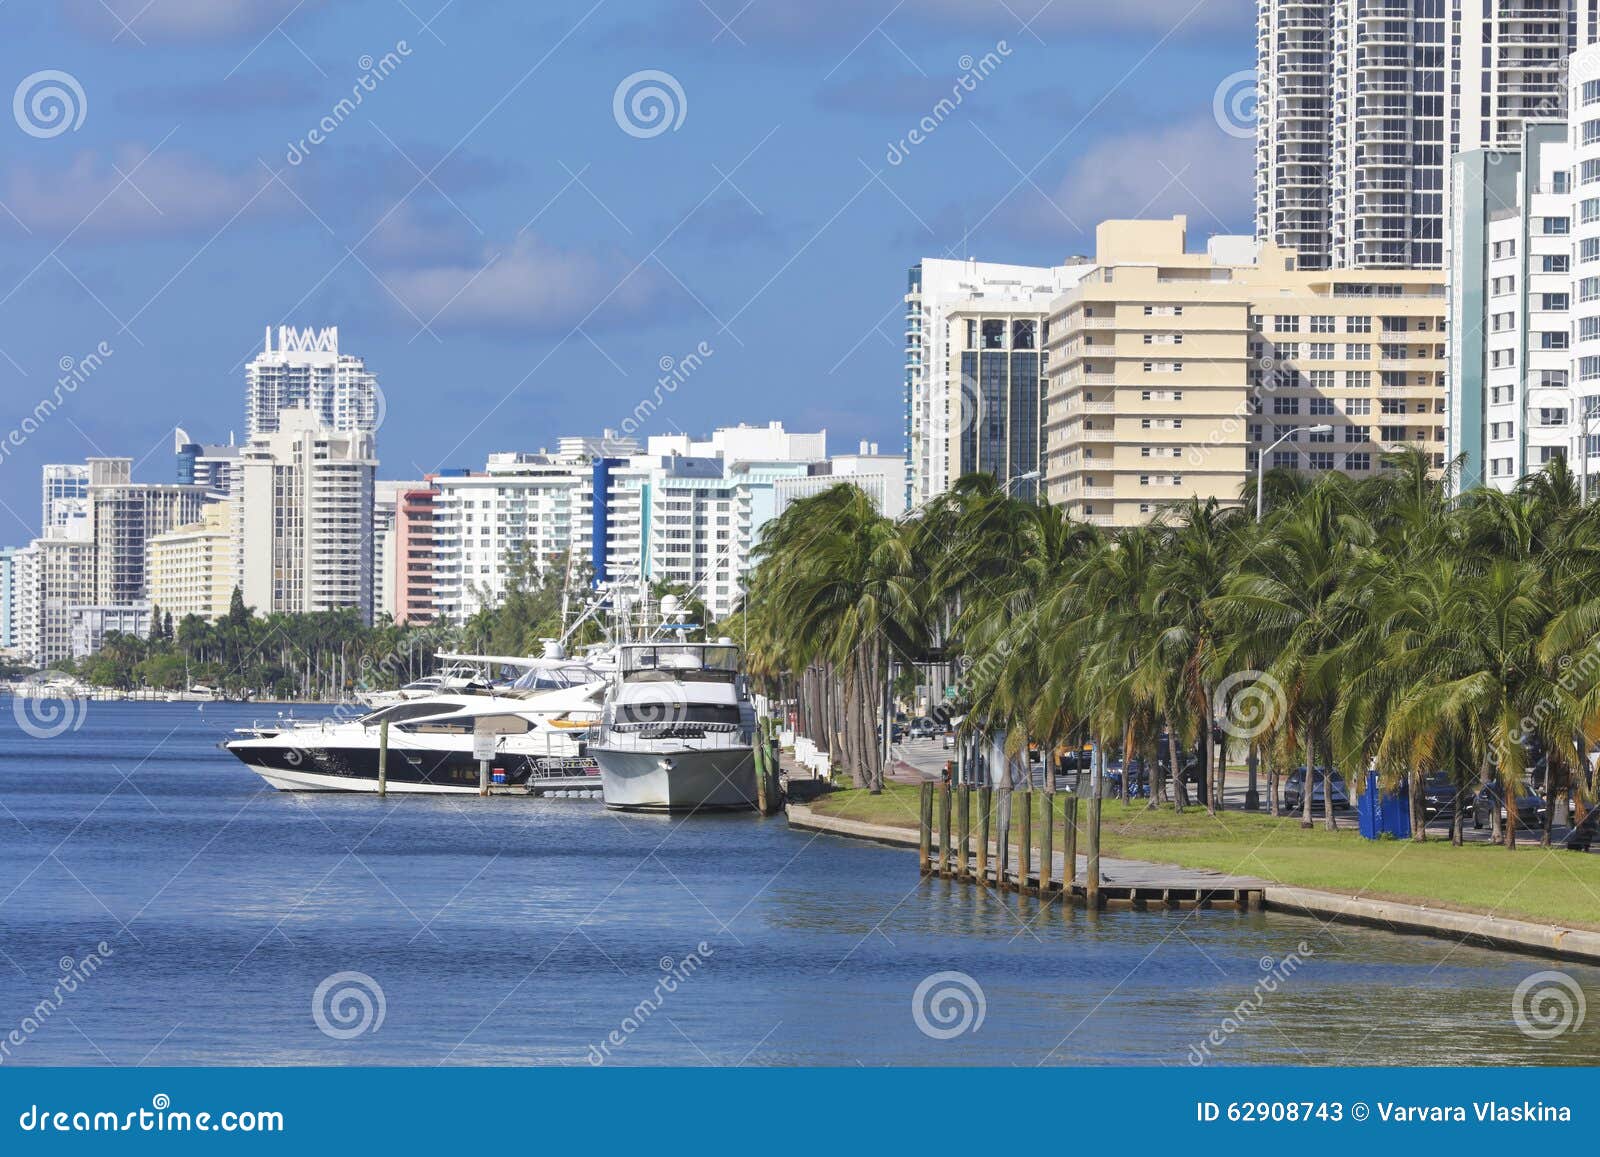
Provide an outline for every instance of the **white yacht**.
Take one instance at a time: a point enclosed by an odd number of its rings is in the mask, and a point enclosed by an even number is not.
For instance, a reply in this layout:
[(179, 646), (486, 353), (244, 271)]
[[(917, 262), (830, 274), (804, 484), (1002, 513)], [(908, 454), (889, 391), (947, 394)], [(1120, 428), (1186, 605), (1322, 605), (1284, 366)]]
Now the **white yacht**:
[(753, 808), (758, 805), (753, 745), (756, 717), (745, 676), (740, 671), (739, 652), (728, 639), (711, 644), (668, 642), (621, 644), (617, 649), (616, 670), (606, 697), (599, 739), (590, 748), (599, 765), (605, 804), (615, 809), (670, 812)]
[(438, 695), (442, 692), (484, 692), (492, 689), (492, 684), (481, 667), (465, 662), (449, 663), (438, 672), (407, 683), (397, 689), (365, 692), (357, 697), (367, 706), (378, 708)]
[(477, 732), (496, 734), (495, 780), (512, 786), (529, 785), (531, 781), (572, 777), (575, 784), (598, 773), (587, 743), (600, 715), (608, 681), (581, 663), (532, 661), (522, 676), (510, 687), (485, 691), (461, 689), (392, 704), (355, 718), (333, 718), (317, 721), (290, 721), (239, 729), (239, 737), (222, 745), (274, 787), (286, 791), (377, 791), (381, 723), (390, 723), (386, 777), (388, 791), (442, 794), (478, 792), (479, 766), (473, 751)]

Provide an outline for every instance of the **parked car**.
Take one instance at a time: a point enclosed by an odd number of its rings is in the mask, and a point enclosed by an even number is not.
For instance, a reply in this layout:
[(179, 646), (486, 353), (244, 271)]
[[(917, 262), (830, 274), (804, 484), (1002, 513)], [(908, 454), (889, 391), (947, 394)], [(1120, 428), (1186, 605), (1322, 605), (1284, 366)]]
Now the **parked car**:
[[(1531, 785), (1524, 783), (1518, 786), (1514, 796), (1517, 814), (1517, 827), (1536, 830), (1542, 828), (1547, 809), (1545, 800), (1533, 791)], [(1474, 828), (1481, 829), (1497, 813), (1503, 823), (1507, 818), (1507, 812), (1502, 784), (1495, 783), (1483, 787), (1476, 796), (1473, 816)]]
[[(1319, 767), (1316, 772), (1311, 798), (1313, 815), (1322, 815), (1325, 806), (1324, 799), (1325, 795), (1329, 798), (1335, 811), (1350, 810), (1351, 804), (1344, 780), (1338, 771)], [(1302, 810), (1306, 772), (1305, 767), (1297, 767), (1286, 776), (1282, 789), (1282, 809), (1291, 814)]]
[(937, 728), (933, 720), (925, 717), (913, 721), (909, 726), (909, 736), (913, 739), (932, 739), (937, 732)]
[[(1423, 809), (1426, 821), (1442, 820), (1448, 824), (1452, 819), (1458, 788), (1448, 773), (1441, 771), (1434, 771), (1425, 774), (1422, 785)], [(1462, 814), (1464, 818), (1472, 816), (1474, 799), (1469, 795), (1463, 795), (1461, 801)]]

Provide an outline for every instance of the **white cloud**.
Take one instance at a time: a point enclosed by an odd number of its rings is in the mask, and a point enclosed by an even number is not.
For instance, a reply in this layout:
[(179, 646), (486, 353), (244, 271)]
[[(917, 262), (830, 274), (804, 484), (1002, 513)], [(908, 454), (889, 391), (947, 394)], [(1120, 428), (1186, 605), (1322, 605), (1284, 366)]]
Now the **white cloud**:
[(124, 145), (109, 157), (93, 151), (79, 153), (63, 166), (14, 165), (6, 174), (4, 202), (34, 232), (52, 236), (74, 231), (74, 237), (116, 239), (209, 232), (236, 215), (255, 216), (287, 208), (293, 201), (259, 165), (230, 172), (200, 158), (167, 147), (153, 152), (139, 145)]
[(665, 282), (649, 265), (632, 272), (632, 262), (581, 251), (557, 249), (525, 234), (500, 251), (490, 250), (473, 262), (452, 262), (383, 272), (384, 280), (410, 311), (433, 328), (517, 332), (565, 331), (579, 324), (598, 328), (655, 314), (662, 308)]
[(213, 41), (263, 35), (288, 18), (320, 6), (320, 0), (299, 3), (295, 0), (65, 0), (65, 10), (76, 25), (93, 35), (117, 37), (120, 42), (135, 44), (141, 41)]
[(1249, 231), (1253, 207), (1254, 183), (1254, 142), (1225, 134), (1209, 116), (1158, 130), (1111, 136), (1099, 141), (1074, 160), (1054, 188), (1046, 187), (1053, 205), (1036, 195), (1016, 214), (1025, 231), (1057, 236), (1077, 234), (1079, 228), (1089, 237), (1098, 221), (1108, 218), (1188, 216), (1196, 233)]

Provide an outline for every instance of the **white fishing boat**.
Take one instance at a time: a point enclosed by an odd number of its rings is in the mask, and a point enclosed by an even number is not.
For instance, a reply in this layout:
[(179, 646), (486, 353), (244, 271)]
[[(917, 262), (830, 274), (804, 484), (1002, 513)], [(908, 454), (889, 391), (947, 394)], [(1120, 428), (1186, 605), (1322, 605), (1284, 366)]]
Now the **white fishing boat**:
[(598, 762), (606, 806), (623, 810), (674, 812), (754, 809), (758, 803), (753, 744), (756, 716), (736, 647), (725, 638), (715, 643), (654, 642), (621, 644), (617, 649), (616, 667), (605, 702), (599, 738), (590, 749)]

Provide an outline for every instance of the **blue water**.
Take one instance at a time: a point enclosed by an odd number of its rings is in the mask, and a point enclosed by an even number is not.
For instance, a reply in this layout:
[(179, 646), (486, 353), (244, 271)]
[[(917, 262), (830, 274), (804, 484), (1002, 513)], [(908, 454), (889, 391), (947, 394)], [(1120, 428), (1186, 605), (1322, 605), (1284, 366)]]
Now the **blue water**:
[[(274, 792), (215, 745), (261, 707), (89, 703), (80, 728), (45, 740), (24, 734), (0, 700), (0, 1064), (833, 1064), (1191, 1064), (1205, 1040), (1213, 1063), (1573, 1063), (1600, 1059), (1593, 1023), (1541, 1040), (1519, 1032), (1511, 1011), (1515, 989), (1548, 961), (1288, 917), (1212, 912), (1087, 915), (918, 877), (913, 854), (788, 830), (783, 819), (624, 817), (583, 801), (298, 795)], [(918, 985), (938, 972), (963, 972), (970, 1027), (947, 1040), (924, 1034), (912, 1007)], [(349, 972), (368, 1004), (340, 1000), (321, 1028), (312, 1006), (319, 984)], [(1293, 954), (1292, 974), (1241, 1017), (1235, 1008)], [(1600, 993), (1600, 970), (1563, 966), (1577, 994)], [(95, 969), (56, 998), (57, 982), (89, 960)], [(962, 1023), (960, 1002), (934, 1002), (943, 1010)]]

